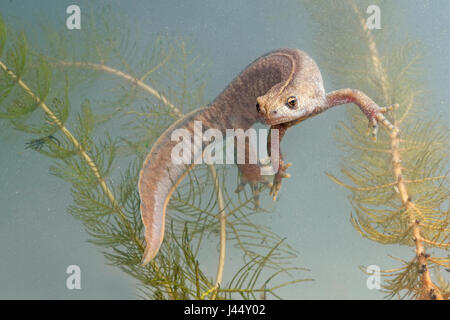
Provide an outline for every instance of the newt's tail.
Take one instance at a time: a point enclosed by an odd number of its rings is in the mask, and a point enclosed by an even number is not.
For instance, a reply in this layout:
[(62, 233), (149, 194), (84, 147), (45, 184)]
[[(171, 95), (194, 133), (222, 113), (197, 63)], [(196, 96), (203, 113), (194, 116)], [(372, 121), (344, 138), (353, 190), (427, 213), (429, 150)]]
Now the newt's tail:
[[(180, 141), (171, 141), (171, 136), (175, 129), (187, 130), (183, 133), (194, 137), (194, 125), (196, 121), (201, 121), (203, 125), (210, 125), (219, 122), (211, 108), (201, 108), (190, 113), (170, 126), (155, 143), (144, 162), (140, 173), (138, 186), (141, 202), (141, 215), (145, 230), (146, 249), (144, 253), (142, 262), (144, 265), (150, 262), (156, 255), (160, 247), (164, 237), (165, 225), (165, 215), (167, 205), (173, 192), (187, 174), (194, 166), (194, 157), (191, 158), (193, 164), (177, 163), (172, 160), (172, 150)], [(191, 150), (201, 150), (202, 146), (193, 145)]]

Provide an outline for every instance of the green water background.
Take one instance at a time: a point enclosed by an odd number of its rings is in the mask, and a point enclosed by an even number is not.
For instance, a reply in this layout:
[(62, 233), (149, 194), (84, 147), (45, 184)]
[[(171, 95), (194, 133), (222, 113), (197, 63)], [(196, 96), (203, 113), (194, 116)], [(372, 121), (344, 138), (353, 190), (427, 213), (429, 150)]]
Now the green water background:
[[(98, 247), (85, 243), (88, 237), (81, 224), (68, 214), (66, 208), (72, 202), (69, 185), (48, 173), (49, 159), (23, 147), (28, 136), (10, 129), (0, 122), (0, 298), (113, 299), (136, 299), (135, 281), (116, 268), (107, 265)], [(351, 207), (347, 199), (348, 192), (328, 179), (324, 172), (338, 173), (341, 154), (335, 145), (333, 134), (338, 121), (345, 118), (345, 108), (336, 108), (289, 131), (283, 141), (284, 157), (295, 164), (288, 170), (293, 178), (284, 182), (277, 208), (268, 221), (276, 232), (287, 237), (287, 241), (299, 251), (299, 264), (312, 270), (304, 276), (315, 278), (314, 282), (300, 284), (280, 291), (281, 296), (292, 299), (322, 298), (327, 299), (378, 299), (384, 297), (380, 291), (366, 289), (367, 276), (359, 270), (359, 266), (375, 264), (383, 268), (398, 266), (387, 254), (410, 257), (411, 249), (380, 245), (362, 238), (349, 223)], [(165, 32), (187, 38), (190, 42), (210, 62), (205, 97), (209, 102), (253, 59), (270, 50), (281, 47), (298, 47), (314, 57), (318, 56), (314, 41), (320, 42), (320, 37), (310, 29), (308, 12), (296, 1), (182, 1), (60, 1), (16, 1), (0, 0), (0, 14), (8, 21), (27, 21), (22, 27), (26, 30), (44, 18), (57, 28), (65, 28), (64, 24), (55, 23), (65, 19), (67, 6), (76, 2), (83, 9), (88, 6), (101, 10), (106, 3), (123, 14), (142, 31), (142, 39), (152, 39), (156, 33)], [(429, 114), (449, 120), (450, 48), (450, 0), (436, 1), (398, 1), (398, 28), (408, 35), (420, 40), (425, 48), (424, 64), (425, 68), (424, 81), (430, 89)], [(80, 265), (82, 274), (82, 290), (68, 290), (66, 286), (66, 267), (72, 264)], [(339, 84), (331, 83), (326, 69), (321, 68), (327, 91), (338, 88)], [(211, 275), (214, 275), (216, 259), (211, 257)], [(383, 5), (380, 13), (383, 20)], [(82, 28), (80, 32), (90, 32)]]

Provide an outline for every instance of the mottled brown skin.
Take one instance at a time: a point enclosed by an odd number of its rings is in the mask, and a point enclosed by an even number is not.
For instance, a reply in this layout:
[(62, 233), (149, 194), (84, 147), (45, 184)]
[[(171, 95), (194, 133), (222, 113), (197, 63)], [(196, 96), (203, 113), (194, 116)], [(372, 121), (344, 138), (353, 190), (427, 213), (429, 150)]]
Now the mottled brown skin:
[[(280, 49), (262, 56), (244, 69), (208, 107), (193, 111), (170, 126), (156, 142), (145, 160), (140, 174), (139, 185), (142, 218), (145, 228), (146, 249), (143, 258), (143, 264), (147, 264), (155, 257), (163, 240), (166, 208), (172, 193), (193, 165), (177, 165), (171, 162), (171, 149), (179, 142), (170, 140), (172, 131), (183, 127), (193, 135), (194, 121), (201, 121), (204, 131), (210, 128), (219, 129), (225, 136), (225, 129), (240, 129), (247, 130), (260, 120), (272, 126), (270, 130), (279, 129), (279, 139), (275, 150), (279, 150), (280, 141), (288, 128), (333, 106), (352, 102), (359, 106), (375, 129), (378, 121), (388, 121), (380, 114), (385, 110), (379, 107), (362, 92), (350, 89), (342, 89), (326, 95), (324, 89), (320, 71), (315, 62), (305, 53), (297, 49)], [(264, 183), (258, 165), (250, 164), (239, 165), (242, 183), (248, 183), (252, 186), (254, 192), (258, 183)], [(288, 177), (285, 171), (290, 164), (283, 164), (280, 151), (280, 159), (278, 171), (274, 178), (270, 193), (275, 198), (279, 190), (282, 178)], [(269, 138), (268, 149), (270, 153), (270, 142)], [(238, 190), (243, 189), (241, 184)]]

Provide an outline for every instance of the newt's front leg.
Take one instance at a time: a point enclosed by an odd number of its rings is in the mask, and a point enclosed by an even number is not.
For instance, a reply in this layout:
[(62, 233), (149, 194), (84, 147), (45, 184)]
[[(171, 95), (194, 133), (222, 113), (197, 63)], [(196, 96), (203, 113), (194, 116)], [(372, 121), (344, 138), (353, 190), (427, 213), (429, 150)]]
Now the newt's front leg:
[[(249, 184), (251, 188), (253, 199), (254, 206), (255, 210), (259, 209), (260, 205), (259, 198), (260, 188), (262, 185), (267, 186), (271, 189), (272, 185), (261, 173), (261, 165), (257, 163), (250, 163), (250, 158), (256, 159), (256, 151), (254, 147), (250, 143), (249, 139), (245, 138), (245, 160), (242, 164), (237, 160), (237, 165), (239, 169), (240, 173), (240, 181), (236, 190), (234, 191), (237, 193), (241, 192), (244, 189), (245, 185)], [(235, 145), (239, 145), (235, 141)], [(249, 155), (253, 152), (252, 156)]]
[[(278, 168), (273, 168), (276, 172), (274, 177), (272, 186), (269, 194), (271, 195), (273, 200), (275, 201), (279, 191), (281, 187), (281, 183), (283, 178), (288, 178), (291, 176), (285, 171), (293, 164), (289, 163), (285, 164), (283, 158), (280, 145), (281, 145), (281, 141), (287, 129), (294, 124), (288, 123), (281, 123), (283, 124), (274, 125), (270, 128), (268, 140), (267, 145), (267, 150), (268, 154), (272, 159), (272, 152), (274, 151), (278, 153)], [(275, 139), (275, 145), (272, 144), (272, 134), (274, 130), (278, 130), (278, 139)]]
[(321, 113), (335, 106), (349, 103), (353, 103), (357, 105), (367, 118), (369, 121), (369, 128), (372, 132), (372, 137), (376, 142), (378, 127), (378, 123), (382, 124), (390, 130), (394, 130), (395, 127), (387, 120), (383, 114), (399, 106), (396, 104), (385, 107), (380, 107), (369, 97), (361, 91), (347, 88), (348, 89), (341, 89), (328, 93), (326, 97), (326, 104), (318, 106), (312, 111), (310, 117)]
[[(269, 133), (267, 144), (267, 153), (273, 160), (272, 152), (276, 152), (278, 156), (278, 161), (271, 161), (272, 169), (275, 173), (272, 183), (268, 182), (261, 173), (261, 164), (249, 164), (249, 154), (253, 149), (247, 139), (245, 142), (245, 164), (238, 164), (241, 175), (241, 180), (235, 192), (241, 192), (246, 184), (250, 184), (254, 199), (255, 208), (259, 208), (259, 185), (267, 185), (270, 189), (269, 193), (274, 201), (275, 201), (281, 187), (282, 179), (287, 178), (291, 176), (285, 171), (293, 164), (289, 163), (284, 163), (280, 145), (283, 138), (288, 128), (305, 120), (308, 117), (306, 117), (292, 121), (271, 126)], [(274, 130), (278, 130), (276, 137), (272, 137)]]

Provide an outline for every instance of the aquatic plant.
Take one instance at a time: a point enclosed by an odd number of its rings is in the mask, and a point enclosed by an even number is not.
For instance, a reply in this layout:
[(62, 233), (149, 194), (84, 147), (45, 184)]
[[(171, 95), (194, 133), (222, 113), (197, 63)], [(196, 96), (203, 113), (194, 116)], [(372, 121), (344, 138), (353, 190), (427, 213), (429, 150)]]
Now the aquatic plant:
[[(25, 147), (54, 160), (49, 172), (70, 184), (73, 200), (68, 210), (71, 215), (82, 222), (91, 242), (100, 247), (109, 264), (116, 266), (137, 280), (141, 297), (156, 299), (214, 299), (279, 297), (277, 290), (287, 285), (310, 280), (297, 277), (299, 271), (307, 270), (296, 266), (296, 251), (268, 227), (255, 222), (258, 215), (268, 214), (267, 210), (254, 210), (251, 193), (247, 190), (238, 195), (227, 191), (236, 187), (236, 180), (225, 179), (232, 174), (237, 178), (237, 169), (224, 166), (199, 166), (173, 194), (169, 207), (166, 237), (159, 255), (147, 266), (141, 266), (144, 242), (137, 187), (138, 174), (143, 159), (156, 139), (171, 123), (188, 111), (203, 105), (202, 60), (190, 51), (184, 41), (163, 35), (155, 36), (155, 41), (145, 48), (139, 41), (135, 33), (111, 23), (113, 15), (110, 11), (108, 21), (98, 16), (83, 20), (86, 29), (94, 31), (74, 36), (45, 27), (46, 43), (30, 44), (25, 33), (17, 33), (0, 20), (0, 118), (9, 122), (13, 128), (29, 134), (30, 138)], [(209, 266), (213, 254), (217, 255), (217, 271), (215, 276), (211, 275)], [(226, 262), (225, 252), (240, 256), (239, 262)], [(218, 250), (209, 244), (219, 243)]]
[[(337, 127), (336, 140), (345, 154), (341, 167), (342, 179), (328, 173), (329, 178), (350, 191), (349, 199), (353, 208), (351, 222), (357, 231), (364, 237), (385, 245), (394, 244), (411, 248), (412, 254), (407, 259), (394, 257), (400, 266), (389, 270), (380, 271), (386, 277), (381, 286), (389, 298), (401, 298), (440, 299), (449, 297), (449, 285), (440, 274), (440, 270), (448, 270), (450, 263), (448, 255), (449, 245), (449, 193), (447, 181), (449, 140), (448, 127), (442, 120), (431, 118), (427, 113), (427, 99), (419, 65), (423, 48), (415, 41), (406, 39), (395, 34), (396, 24), (390, 13), (397, 11), (399, 5), (393, 2), (363, 1), (350, 1), (323, 2), (301, 1), (312, 13), (315, 30), (321, 41), (317, 41), (321, 56), (319, 60), (338, 82), (340, 86), (359, 87), (381, 105), (399, 104), (399, 108), (388, 113), (388, 119), (398, 128), (393, 132), (381, 131), (376, 144), (365, 138), (366, 127), (360, 114), (349, 108), (348, 119)], [(366, 21), (367, 17), (365, 9), (377, 3), (381, 9), (382, 29), (369, 30)]]

